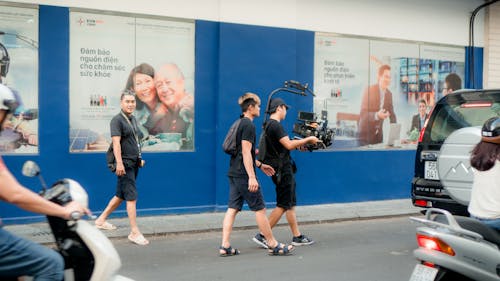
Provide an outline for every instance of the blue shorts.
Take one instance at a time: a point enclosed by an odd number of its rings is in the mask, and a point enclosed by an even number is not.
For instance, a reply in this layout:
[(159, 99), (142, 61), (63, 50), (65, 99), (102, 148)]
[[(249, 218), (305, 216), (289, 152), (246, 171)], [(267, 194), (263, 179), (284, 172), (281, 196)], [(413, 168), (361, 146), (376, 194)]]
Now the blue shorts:
[(133, 201), (137, 200), (136, 178), (138, 174), (138, 167), (131, 167), (125, 166), (125, 170), (126, 174), (122, 176), (118, 176), (117, 179), (116, 194), (115, 192), (116, 197), (126, 201)]
[(240, 177), (229, 177), (229, 182), (230, 188), (229, 193), (228, 208), (237, 209), (235, 210), (241, 211), (244, 201), (246, 201), (251, 211), (257, 211), (261, 210), (265, 208), (265, 203), (260, 187), (257, 192), (250, 192), (248, 189), (248, 178)]

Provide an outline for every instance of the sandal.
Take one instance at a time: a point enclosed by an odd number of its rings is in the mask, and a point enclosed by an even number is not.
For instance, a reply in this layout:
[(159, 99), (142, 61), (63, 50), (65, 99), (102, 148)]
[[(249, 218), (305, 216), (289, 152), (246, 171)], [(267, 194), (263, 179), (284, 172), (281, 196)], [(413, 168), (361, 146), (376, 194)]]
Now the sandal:
[(132, 234), (129, 234), (128, 237), (129, 240), (134, 243), (142, 246), (150, 244), (149, 243), (149, 241), (147, 239), (146, 240), (142, 234), (134, 238), (132, 238)]
[(272, 256), (283, 256), (290, 255), (293, 251), (295, 249), (294, 246), (278, 242), (278, 244), (273, 248), (270, 247), (268, 253), (268, 254)]
[[(230, 246), (227, 248), (222, 247), (224, 246), (220, 246), (219, 249), (219, 256), (222, 257), (226, 257), (230, 256), (239, 255), (240, 253), (241, 252), (237, 249)], [(225, 252), (223, 253), (221, 253), (221, 250)]]
[(96, 224), (95, 225), (96, 228), (104, 230), (114, 230), (118, 228), (114, 225), (108, 222), (104, 222), (104, 223), (100, 225)]

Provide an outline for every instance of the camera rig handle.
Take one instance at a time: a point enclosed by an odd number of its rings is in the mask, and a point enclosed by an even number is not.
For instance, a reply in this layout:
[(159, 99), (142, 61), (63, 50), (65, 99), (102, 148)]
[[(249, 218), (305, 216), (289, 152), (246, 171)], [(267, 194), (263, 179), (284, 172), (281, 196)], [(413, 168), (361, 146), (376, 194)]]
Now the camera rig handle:
[(270, 115), (269, 109), (270, 105), (270, 102), (273, 96), (277, 93), (281, 91), (283, 91), (303, 96), (307, 96), (307, 93), (311, 94), (314, 98), (315, 94), (309, 89), (309, 87), (308, 83), (302, 84), (300, 82), (293, 80), (288, 80), (284, 82), (284, 86), (276, 89), (271, 92), (268, 97), (267, 104), (265, 110), (265, 116), (263, 124), (264, 127), (266, 123), (269, 115)]

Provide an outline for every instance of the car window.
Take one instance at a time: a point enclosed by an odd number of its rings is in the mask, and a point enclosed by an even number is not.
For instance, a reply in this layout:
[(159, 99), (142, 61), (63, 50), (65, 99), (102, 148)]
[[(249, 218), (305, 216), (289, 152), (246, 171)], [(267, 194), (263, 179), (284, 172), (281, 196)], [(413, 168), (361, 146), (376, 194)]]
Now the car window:
[(428, 129), (430, 129), (430, 141), (440, 143), (444, 141), (452, 132), (461, 128), (472, 126), (482, 126), (485, 120), (491, 117), (500, 115), (500, 104), (496, 102), (491, 105), (493, 106), (483, 107), (462, 107), (461, 104), (445, 104), (440, 107), (436, 107), (433, 113), (434, 117), (432, 124), (428, 124)]

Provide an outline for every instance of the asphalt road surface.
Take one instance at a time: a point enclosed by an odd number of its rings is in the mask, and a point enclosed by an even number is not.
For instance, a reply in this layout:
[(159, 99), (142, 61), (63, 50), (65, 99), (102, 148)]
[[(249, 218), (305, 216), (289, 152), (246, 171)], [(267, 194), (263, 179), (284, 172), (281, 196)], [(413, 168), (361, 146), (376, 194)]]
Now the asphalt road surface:
[[(304, 281), (320, 281), (325, 280), (348, 281), (397, 281), (408, 280), (416, 262), (411, 252), (416, 248), (415, 231), (417, 225), (409, 221), (408, 217), (396, 217), (379, 219), (348, 221), (332, 223), (301, 225), (301, 231), (317, 241), (314, 245), (297, 247), (292, 256), (269, 256), (266, 250), (259, 247), (251, 240), (257, 229), (234, 230), (232, 236), (232, 245), (241, 251), (241, 255), (228, 257), (219, 257), (218, 253), (221, 237), (221, 232), (189, 233), (150, 238), (150, 245), (145, 247), (135, 245), (123, 239), (113, 241), (122, 259), (120, 274), (138, 281), (188, 280), (205, 281), (227, 280), (250, 281), (271, 280)], [(274, 229), (275, 235), (279, 241), (291, 243), (291, 235), (287, 226), (279, 226)]]

